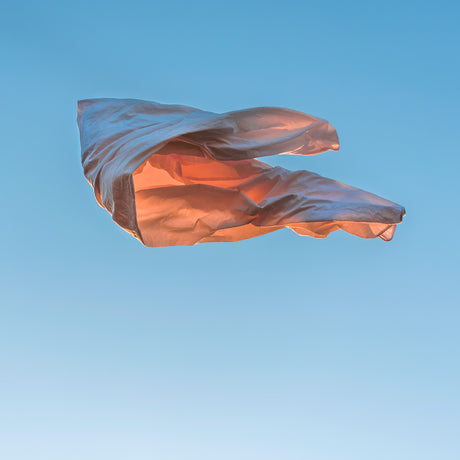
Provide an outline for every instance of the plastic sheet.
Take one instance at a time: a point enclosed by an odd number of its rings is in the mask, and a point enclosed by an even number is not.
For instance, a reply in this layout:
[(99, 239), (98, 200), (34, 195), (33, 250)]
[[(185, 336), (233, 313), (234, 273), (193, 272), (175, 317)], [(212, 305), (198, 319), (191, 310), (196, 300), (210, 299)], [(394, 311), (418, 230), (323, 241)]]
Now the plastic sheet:
[(78, 112), (84, 174), (94, 190), (97, 201), (112, 214), (113, 220), (147, 246), (191, 245), (203, 242), (230, 242), (258, 236), (286, 227), (299, 234), (320, 238), (338, 229), (365, 238), (391, 239), (405, 212), (403, 207), (370, 193), (307, 171), (292, 171), (279, 167), (273, 167), (255, 158), (280, 154), (310, 155), (340, 148), (336, 130), (326, 120), (288, 109), (264, 107), (219, 114), (182, 106), (127, 99), (92, 99), (79, 101)]

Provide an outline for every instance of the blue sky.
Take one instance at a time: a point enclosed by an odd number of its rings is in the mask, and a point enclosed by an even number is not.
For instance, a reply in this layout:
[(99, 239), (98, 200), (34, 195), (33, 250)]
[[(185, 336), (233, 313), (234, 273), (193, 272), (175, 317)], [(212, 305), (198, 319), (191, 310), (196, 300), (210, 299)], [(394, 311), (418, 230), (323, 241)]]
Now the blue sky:
[[(3, 176), (0, 277), (0, 456), (16, 460), (123, 460), (235, 460), (358, 460), (459, 459), (460, 452), (459, 285), (458, 203), (459, 49), (457, 2), (321, 2), (291, 1), (177, 2), (133, 1), (25, 2), (4, 0), (0, 6), (0, 75)], [(218, 112), (256, 106), (284, 106), (328, 119), (338, 131), (342, 150), (307, 158), (282, 156), (267, 161), (293, 169), (307, 169), (378, 194), (405, 206), (408, 214), (392, 242), (362, 240), (339, 231), (324, 240), (302, 238), (287, 230), (239, 243), (148, 249), (112, 223), (109, 214), (98, 206), (80, 168), (76, 100), (95, 97), (125, 97), (184, 104)]]

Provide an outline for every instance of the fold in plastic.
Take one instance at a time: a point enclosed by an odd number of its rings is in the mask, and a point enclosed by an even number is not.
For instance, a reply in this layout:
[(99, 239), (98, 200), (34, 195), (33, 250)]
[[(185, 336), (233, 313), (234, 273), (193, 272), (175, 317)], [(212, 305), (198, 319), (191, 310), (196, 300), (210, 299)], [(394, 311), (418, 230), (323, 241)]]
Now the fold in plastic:
[(308, 155), (339, 149), (339, 141), (335, 130), (326, 120), (288, 109), (264, 107), (218, 114), (180, 105), (167, 105), (133, 99), (92, 99), (78, 102), (78, 114), (84, 174), (93, 188), (98, 203), (112, 214), (113, 221), (149, 247), (188, 245), (205, 242), (231, 242), (254, 237), (287, 227), (299, 234), (320, 238), (338, 229), (365, 238), (391, 239), (396, 226), (405, 214), (404, 207), (378, 196), (308, 171), (293, 171), (268, 165), (254, 158), (280, 154)]

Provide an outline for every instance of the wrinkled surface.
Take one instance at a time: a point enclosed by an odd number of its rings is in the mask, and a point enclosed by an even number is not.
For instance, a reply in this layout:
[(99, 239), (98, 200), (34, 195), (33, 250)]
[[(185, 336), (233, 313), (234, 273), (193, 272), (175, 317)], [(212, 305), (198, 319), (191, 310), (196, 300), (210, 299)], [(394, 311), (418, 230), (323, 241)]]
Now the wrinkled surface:
[(301, 235), (323, 237), (338, 229), (365, 238), (391, 239), (405, 212), (403, 207), (367, 192), (307, 171), (293, 171), (268, 165), (254, 158), (285, 153), (308, 155), (339, 149), (339, 143), (335, 129), (325, 120), (288, 109), (263, 107), (220, 114), (202, 111), (189, 107), (126, 99), (93, 99), (78, 102), (78, 113), (84, 174), (93, 187), (97, 201), (111, 213), (114, 221), (148, 246), (192, 245), (201, 242), (236, 241), (257, 236), (286, 227)]

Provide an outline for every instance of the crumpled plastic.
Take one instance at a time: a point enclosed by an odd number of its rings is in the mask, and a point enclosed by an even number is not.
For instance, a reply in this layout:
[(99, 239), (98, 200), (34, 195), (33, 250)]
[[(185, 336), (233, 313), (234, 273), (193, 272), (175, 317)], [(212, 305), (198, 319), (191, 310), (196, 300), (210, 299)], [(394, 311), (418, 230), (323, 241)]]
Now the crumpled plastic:
[(310, 155), (340, 148), (336, 131), (326, 120), (285, 108), (262, 107), (219, 114), (179, 105), (168, 105), (133, 99), (103, 99), (83, 100), (78, 102), (78, 118), (84, 175), (93, 188), (97, 202), (110, 213), (114, 221), (144, 244), (151, 247), (192, 245), (205, 242), (233, 242), (262, 235), (283, 228), (289, 228), (298, 234), (321, 238), (339, 229), (363, 238), (380, 238), (387, 241), (392, 238), (397, 225), (406, 213), (403, 207), (376, 195), (305, 170), (293, 171), (261, 162), (255, 158), (280, 154)]

